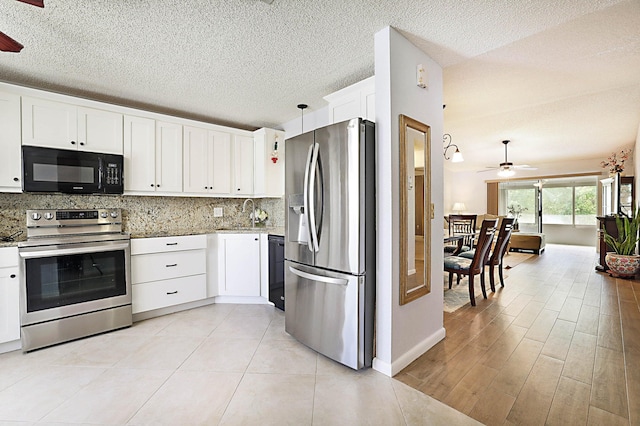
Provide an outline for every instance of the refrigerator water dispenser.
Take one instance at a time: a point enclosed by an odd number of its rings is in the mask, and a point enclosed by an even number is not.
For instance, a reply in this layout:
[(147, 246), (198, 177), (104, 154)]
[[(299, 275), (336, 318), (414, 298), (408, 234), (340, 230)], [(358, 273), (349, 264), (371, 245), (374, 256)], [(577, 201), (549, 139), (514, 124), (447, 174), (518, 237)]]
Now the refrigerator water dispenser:
[(308, 236), (306, 216), (304, 214), (304, 199), (303, 194), (293, 194), (289, 196), (288, 221), (288, 225), (287, 234), (290, 242), (297, 242), (304, 245), (308, 244)]

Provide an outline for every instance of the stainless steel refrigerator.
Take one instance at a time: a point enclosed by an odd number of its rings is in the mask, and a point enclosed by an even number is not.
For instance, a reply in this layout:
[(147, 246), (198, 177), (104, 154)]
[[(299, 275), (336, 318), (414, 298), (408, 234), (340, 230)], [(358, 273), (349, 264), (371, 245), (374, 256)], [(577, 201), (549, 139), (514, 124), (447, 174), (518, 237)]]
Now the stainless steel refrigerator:
[(371, 122), (358, 118), (310, 131), (285, 141), (285, 304), (285, 330), (303, 344), (330, 358), (354, 369), (370, 367), (373, 358), (375, 287), (375, 127)]

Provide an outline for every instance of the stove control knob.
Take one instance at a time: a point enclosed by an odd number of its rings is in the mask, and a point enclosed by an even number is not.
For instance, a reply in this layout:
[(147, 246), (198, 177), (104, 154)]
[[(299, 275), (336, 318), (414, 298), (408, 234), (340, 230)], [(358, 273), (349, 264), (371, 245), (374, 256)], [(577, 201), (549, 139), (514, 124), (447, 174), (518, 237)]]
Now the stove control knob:
[(104, 212), (101, 212), (100, 216), (103, 218), (107, 218), (108, 216), (107, 212), (106, 211), (102, 211)]
[(117, 211), (112, 211), (110, 214), (112, 218), (117, 218), (118, 214)]
[(31, 215), (31, 217), (32, 219), (38, 221), (36, 220), (40, 220), (41, 216), (40, 213), (36, 212), (33, 212)]
[(54, 218), (54, 214), (51, 212), (47, 212), (44, 214), (44, 218), (47, 220), (52, 220)]

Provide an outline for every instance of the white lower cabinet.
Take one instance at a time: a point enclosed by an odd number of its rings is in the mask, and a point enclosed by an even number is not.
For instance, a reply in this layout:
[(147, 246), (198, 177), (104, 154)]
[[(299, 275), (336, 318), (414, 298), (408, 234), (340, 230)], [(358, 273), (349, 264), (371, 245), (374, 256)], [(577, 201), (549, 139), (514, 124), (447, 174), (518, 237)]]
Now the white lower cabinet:
[(196, 235), (194, 236), (168, 237), (137, 239), (131, 240), (132, 309), (134, 314), (152, 310), (204, 299), (207, 297), (207, 285), (206, 262), (207, 239), (206, 235)]
[(19, 300), (19, 292), (18, 259), (17, 248), (13, 247), (0, 248), (0, 344), (13, 341), (20, 339)]
[(254, 299), (250, 302), (250, 298), (261, 298), (261, 258), (260, 233), (240, 233), (236, 234), (226, 233), (209, 235), (209, 296), (215, 295), (220, 297), (216, 301), (225, 301), (225, 296), (227, 301), (238, 303), (244, 300), (250, 303), (267, 302)]

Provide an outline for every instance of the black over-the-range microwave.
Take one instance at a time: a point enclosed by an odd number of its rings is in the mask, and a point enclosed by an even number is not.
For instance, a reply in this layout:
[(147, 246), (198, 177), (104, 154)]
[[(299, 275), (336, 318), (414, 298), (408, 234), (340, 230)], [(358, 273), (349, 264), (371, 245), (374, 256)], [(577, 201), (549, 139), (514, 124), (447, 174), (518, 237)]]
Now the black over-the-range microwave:
[(22, 146), (23, 168), (23, 192), (56, 192), (78, 194), (123, 194), (123, 156), (119, 155), (28, 146)]

